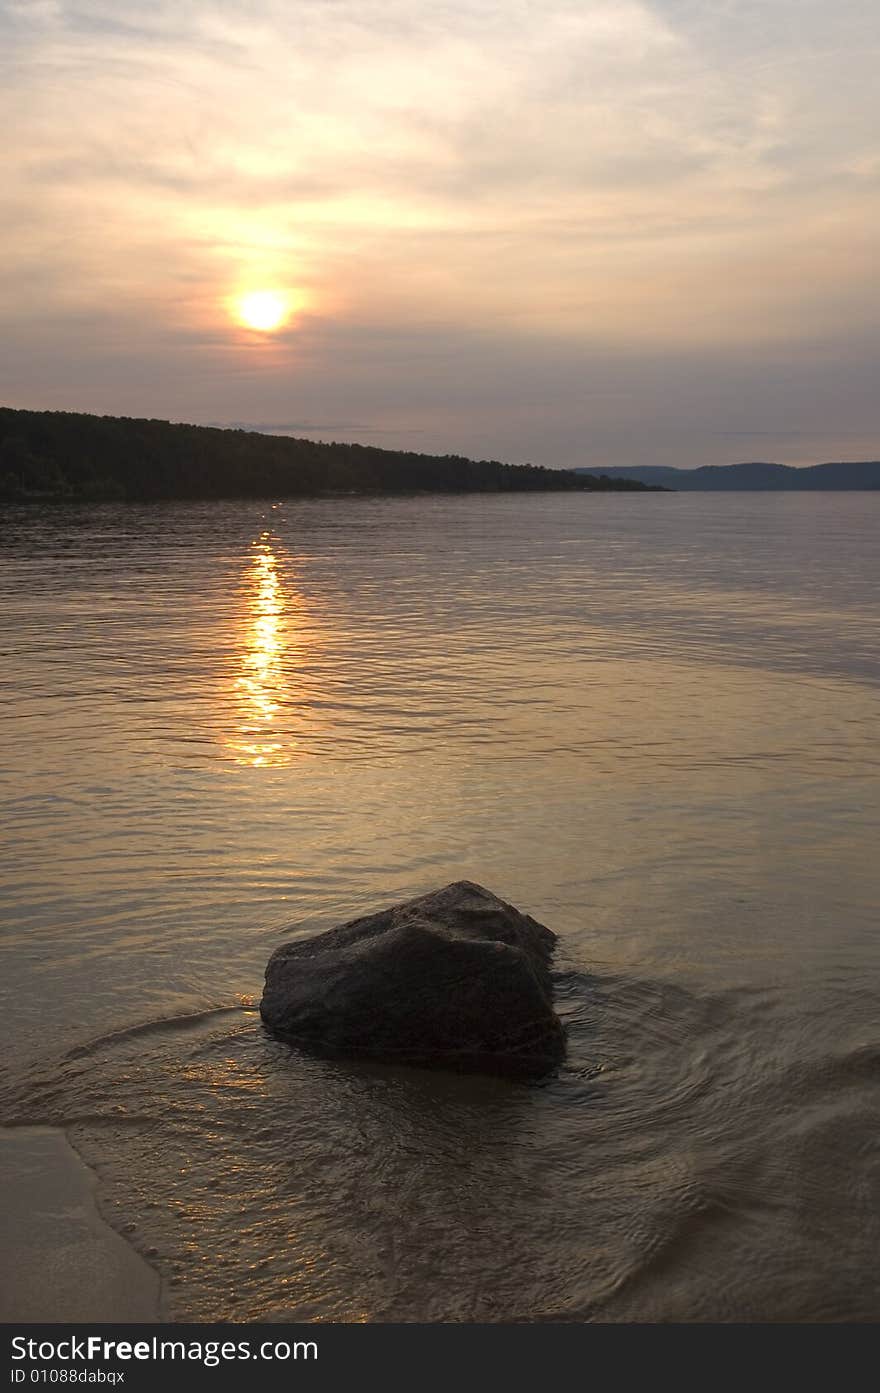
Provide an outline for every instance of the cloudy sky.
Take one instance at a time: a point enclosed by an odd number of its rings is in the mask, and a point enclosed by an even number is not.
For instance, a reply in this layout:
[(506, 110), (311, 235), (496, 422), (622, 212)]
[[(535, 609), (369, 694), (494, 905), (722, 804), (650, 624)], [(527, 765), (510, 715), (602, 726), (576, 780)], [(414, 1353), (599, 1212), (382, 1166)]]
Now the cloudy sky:
[[(0, 323), (0, 401), (9, 405), (228, 423), (408, 448), (551, 464), (722, 463), (754, 458), (796, 463), (879, 456), (880, 226), (880, 14), (875, 0), (394, 0), (0, 0), (4, 150)], [(273, 334), (242, 324), (242, 298), (258, 290), (277, 294), (290, 318)]]

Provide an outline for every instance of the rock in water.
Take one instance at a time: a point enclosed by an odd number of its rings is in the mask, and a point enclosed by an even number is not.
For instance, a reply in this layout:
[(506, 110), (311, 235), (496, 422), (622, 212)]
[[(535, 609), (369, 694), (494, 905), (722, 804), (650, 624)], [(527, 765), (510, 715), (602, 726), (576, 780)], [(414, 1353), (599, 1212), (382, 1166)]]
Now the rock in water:
[(269, 960), (260, 1011), (267, 1028), (288, 1041), (338, 1055), (363, 1056), (447, 1069), (540, 1076), (560, 1062), (564, 1051), (563, 1028), (553, 1009), (549, 961), (557, 938), (551, 931), (478, 885), (462, 881), (372, 915), (353, 920), (319, 936), (279, 947)]

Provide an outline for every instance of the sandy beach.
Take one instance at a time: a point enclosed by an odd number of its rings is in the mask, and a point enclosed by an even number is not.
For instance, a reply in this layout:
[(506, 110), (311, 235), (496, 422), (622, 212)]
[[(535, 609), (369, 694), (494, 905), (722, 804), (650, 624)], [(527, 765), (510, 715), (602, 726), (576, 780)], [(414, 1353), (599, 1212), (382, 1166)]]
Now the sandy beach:
[(2, 1222), (2, 1246), (5, 1256), (0, 1298), (0, 1319), (4, 1322), (150, 1322), (158, 1320), (159, 1280), (157, 1273), (102, 1219), (96, 1204), (96, 1178), (80, 1159), (61, 1130), (48, 1128), (17, 1128), (0, 1131), (0, 1180), (5, 1198)]

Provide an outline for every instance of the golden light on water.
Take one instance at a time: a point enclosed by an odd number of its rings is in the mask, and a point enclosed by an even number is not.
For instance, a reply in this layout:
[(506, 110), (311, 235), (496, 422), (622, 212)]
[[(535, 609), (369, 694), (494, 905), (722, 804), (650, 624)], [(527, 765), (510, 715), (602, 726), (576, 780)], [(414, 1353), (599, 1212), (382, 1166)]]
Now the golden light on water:
[(288, 323), (295, 307), (293, 298), (288, 292), (277, 289), (260, 289), (247, 292), (236, 297), (233, 303), (233, 312), (241, 325), (257, 332), (270, 333), (278, 331)]
[(256, 767), (278, 767), (292, 763), (300, 754), (299, 741), (291, 732), (291, 722), (301, 725), (305, 710), (300, 670), (313, 634), (306, 622), (304, 602), (281, 579), (276, 543), (269, 532), (263, 532), (255, 543), (246, 578), (245, 595), (244, 649), (235, 686), (240, 724), (228, 742), (238, 762)]

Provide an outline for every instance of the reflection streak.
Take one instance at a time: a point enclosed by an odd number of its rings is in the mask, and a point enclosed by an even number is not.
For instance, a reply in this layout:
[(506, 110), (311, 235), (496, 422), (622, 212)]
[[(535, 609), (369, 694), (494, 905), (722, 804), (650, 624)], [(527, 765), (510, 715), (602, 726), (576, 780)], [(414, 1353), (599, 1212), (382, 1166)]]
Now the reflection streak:
[[(294, 596), (285, 593), (278, 570), (278, 559), (271, 534), (264, 531), (256, 542), (247, 579), (247, 604), (246, 649), (241, 658), (241, 672), (236, 682), (241, 723), (237, 728), (236, 738), (229, 742), (238, 762), (255, 767), (266, 766), (277, 767), (291, 764), (299, 752), (299, 742), (278, 723), (279, 716), (293, 704), (285, 667), (290, 645), (289, 612), (294, 604)], [(301, 647), (303, 634), (298, 631), (297, 646)]]

